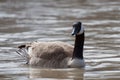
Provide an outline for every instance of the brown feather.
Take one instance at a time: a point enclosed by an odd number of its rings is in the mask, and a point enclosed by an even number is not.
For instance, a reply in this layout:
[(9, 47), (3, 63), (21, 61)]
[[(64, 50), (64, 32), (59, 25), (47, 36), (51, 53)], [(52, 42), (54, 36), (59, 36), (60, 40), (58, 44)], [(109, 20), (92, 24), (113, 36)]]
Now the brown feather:
[(33, 53), (29, 54), (30, 58), (29, 64), (32, 65), (36, 66), (37, 65), (41, 67), (63, 67), (63, 66), (65, 67), (67, 63), (68, 58), (72, 57), (73, 50), (73, 46), (69, 44), (63, 42), (57, 41), (55, 42), (35, 42), (28, 44), (24, 45), (27, 47), (30, 46), (32, 48), (32, 52)]

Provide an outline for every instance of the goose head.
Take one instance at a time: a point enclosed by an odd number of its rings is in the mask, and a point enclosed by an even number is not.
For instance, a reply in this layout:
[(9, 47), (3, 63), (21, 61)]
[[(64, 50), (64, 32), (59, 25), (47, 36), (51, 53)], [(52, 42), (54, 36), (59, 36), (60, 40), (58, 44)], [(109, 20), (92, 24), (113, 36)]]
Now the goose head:
[(84, 32), (84, 27), (83, 27), (81, 22), (78, 22), (73, 24), (72, 36), (77, 35), (83, 34)]
[(68, 61), (68, 67), (77, 68), (85, 66), (84, 57), (83, 59), (83, 54), (84, 40), (84, 27), (83, 27), (81, 22), (76, 22), (78, 23), (74, 23), (73, 26), (72, 35), (75, 36), (75, 42), (74, 47), (73, 54), (72, 58)]

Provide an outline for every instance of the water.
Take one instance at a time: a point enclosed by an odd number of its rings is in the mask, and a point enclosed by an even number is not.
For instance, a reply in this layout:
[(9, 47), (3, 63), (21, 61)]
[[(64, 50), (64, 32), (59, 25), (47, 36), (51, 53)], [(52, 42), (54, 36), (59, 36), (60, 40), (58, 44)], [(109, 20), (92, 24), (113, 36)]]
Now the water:
[[(120, 19), (120, 1), (118, 0), (0, 0), (0, 80), (27, 80), (31, 79), (36, 80), (119, 80), (120, 78), (120, 51), (119, 47), (120, 43), (120, 23), (119, 25)], [(85, 69), (46, 69), (32, 68), (23, 64), (25, 63), (19, 55), (15, 53), (16, 47), (21, 44), (28, 42), (37, 41), (63, 41), (69, 43), (73, 45), (75, 43), (73, 42), (74, 38), (70, 35), (72, 24), (77, 21), (82, 21), (85, 28), (86, 34), (84, 54), (86, 65)]]

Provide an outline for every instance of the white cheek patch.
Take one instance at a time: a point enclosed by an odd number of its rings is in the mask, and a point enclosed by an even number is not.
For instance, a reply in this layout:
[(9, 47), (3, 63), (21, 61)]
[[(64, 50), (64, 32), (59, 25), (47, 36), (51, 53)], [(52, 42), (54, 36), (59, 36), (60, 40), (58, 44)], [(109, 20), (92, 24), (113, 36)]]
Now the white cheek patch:
[(78, 34), (78, 35), (84, 33), (84, 28), (81, 24), (81, 29)]

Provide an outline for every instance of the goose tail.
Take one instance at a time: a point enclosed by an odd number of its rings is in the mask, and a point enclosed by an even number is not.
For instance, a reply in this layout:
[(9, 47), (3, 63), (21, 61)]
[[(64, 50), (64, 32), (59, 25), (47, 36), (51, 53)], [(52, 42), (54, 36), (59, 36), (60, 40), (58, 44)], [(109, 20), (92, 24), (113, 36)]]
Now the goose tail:
[(18, 47), (20, 49), (16, 50), (16, 54), (17, 52), (26, 62), (27, 65), (29, 62), (29, 57), (30, 59), (27, 48), (26, 49), (25, 45), (22, 45)]

